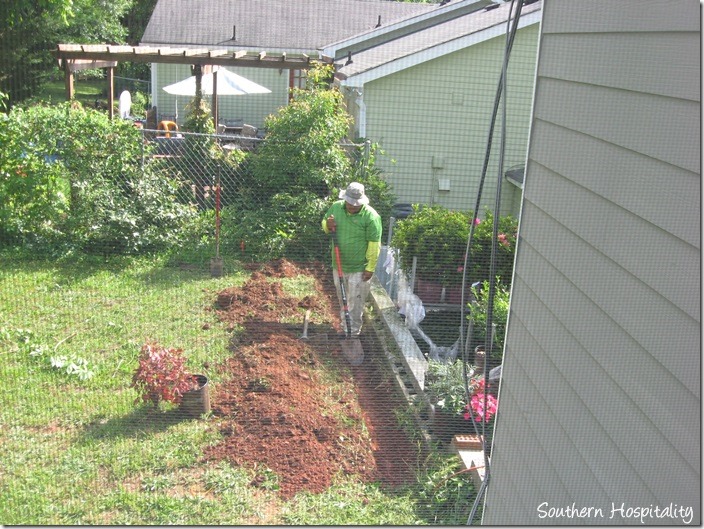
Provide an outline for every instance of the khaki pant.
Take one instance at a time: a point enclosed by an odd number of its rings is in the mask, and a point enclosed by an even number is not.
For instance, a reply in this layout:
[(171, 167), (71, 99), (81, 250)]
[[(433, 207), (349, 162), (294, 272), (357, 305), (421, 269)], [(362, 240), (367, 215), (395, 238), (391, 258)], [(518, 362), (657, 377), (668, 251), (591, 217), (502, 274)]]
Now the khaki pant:
[[(370, 292), (371, 286), (371, 280), (367, 281), (363, 281), (363, 272), (357, 272), (343, 275), (351, 323), (351, 336), (358, 336), (361, 331), (363, 321), (363, 312), (366, 300)], [(342, 308), (342, 299), (338, 274), (334, 272), (334, 281), (340, 305)], [(343, 329), (347, 332), (346, 322), (343, 309), (340, 313)]]

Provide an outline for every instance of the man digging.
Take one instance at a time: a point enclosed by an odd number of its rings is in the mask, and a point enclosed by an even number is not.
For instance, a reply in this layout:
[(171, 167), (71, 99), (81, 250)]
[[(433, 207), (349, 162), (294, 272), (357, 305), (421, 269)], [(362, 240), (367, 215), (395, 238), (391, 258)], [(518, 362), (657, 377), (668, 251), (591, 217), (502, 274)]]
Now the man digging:
[[(337, 239), (345, 291), (347, 295), (350, 323), (348, 330), (343, 309), (341, 313), (345, 333), (353, 338), (358, 338), (362, 328), (363, 309), (371, 287), (371, 280), (379, 257), (382, 231), (381, 219), (378, 213), (371, 207), (363, 185), (357, 182), (352, 182), (339, 195), (340, 200), (334, 202), (327, 212), (321, 226), (326, 234), (334, 232)], [(344, 308), (340, 279), (337, 269), (335, 252), (333, 246), (333, 275), (340, 305)]]

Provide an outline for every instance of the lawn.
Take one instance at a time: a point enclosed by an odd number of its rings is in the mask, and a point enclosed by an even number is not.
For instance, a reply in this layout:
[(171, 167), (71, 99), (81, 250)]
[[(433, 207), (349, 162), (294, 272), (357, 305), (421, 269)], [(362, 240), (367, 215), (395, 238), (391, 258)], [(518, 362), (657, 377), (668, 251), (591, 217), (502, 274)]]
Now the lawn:
[[(218, 291), (245, 283), (251, 272), (231, 269), (223, 278), (212, 278), (205, 268), (169, 265), (164, 258), (116, 259), (107, 262), (84, 259), (72, 262), (45, 261), (8, 252), (0, 253), (0, 376), (4, 382), (0, 395), (0, 523), (9, 525), (134, 524), (234, 525), (253, 524), (394, 525), (442, 523), (455, 511), (462, 514), (471, 502), (462, 482), (446, 479), (457, 470), (456, 463), (445, 458), (413, 486), (390, 491), (376, 484), (341, 476), (322, 494), (300, 493), (284, 500), (266, 480), (253, 487), (252, 470), (222, 461), (204, 462), (199, 454), (222, 440), (222, 433), (212, 426), (215, 418), (183, 421), (135, 402), (136, 394), (129, 386), (141, 345), (149, 339), (186, 350), (190, 369), (205, 370), (227, 359), (230, 332), (211, 310)], [(211, 368), (208, 373), (214, 385), (222, 382), (219, 370)], [(305, 286), (292, 284), (289, 295), (304, 296)], [(264, 473), (274, 485), (278, 477)], [(449, 497), (444, 485), (455, 487)]]
[[(74, 81), (75, 99), (86, 106), (93, 107), (96, 100), (100, 100), (103, 104), (107, 104), (107, 91), (108, 85), (106, 79), (87, 79)], [(55, 102), (61, 102), (66, 100), (66, 95), (65, 84), (63, 80), (52, 80), (43, 85), (38, 97), (44, 100)], [(116, 93), (115, 97), (119, 96)]]

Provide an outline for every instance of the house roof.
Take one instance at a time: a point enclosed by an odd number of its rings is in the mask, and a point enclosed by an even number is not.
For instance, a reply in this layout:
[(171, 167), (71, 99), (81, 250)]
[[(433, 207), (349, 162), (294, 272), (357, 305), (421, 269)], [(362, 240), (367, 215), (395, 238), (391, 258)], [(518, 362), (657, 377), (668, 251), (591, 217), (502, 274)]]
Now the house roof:
[(223, 46), (244, 49), (265, 50), (269, 52), (284, 51), (290, 53), (313, 53), (326, 44), (374, 28), (380, 20), (382, 25), (416, 14), (436, 9), (437, 5), (378, 0), (159, 0), (149, 21), (141, 42), (147, 45), (197, 46)]
[(493, 0), (459, 0), (444, 4), (438, 4), (437, 8), (412, 15), (392, 23), (373, 28), (333, 43), (327, 43), (322, 53), (330, 57), (333, 52), (335, 58), (341, 57), (350, 51), (354, 53), (362, 49), (367, 49), (381, 42), (386, 41), (424, 29), (428, 27), (470, 12), (482, 9), (497, 2)]
[[(351, 55), (351, 63), (345, 58), (337, 59), (337, 76), (343, 85), (360, 86), (369, 81), (467, 47), (505, 33), (507, 19), (509, 15), (510, 3), (504, 3), (492, 9), (484, 9), (463, 14), (456, 17), (381, 43)], [(518, 27), (523, 27), (540, 22), (541, 1), (522, 6), (522, 12)], [(324, 53), (334, 56), (336, 51), (334, 47), (325, 48)]]

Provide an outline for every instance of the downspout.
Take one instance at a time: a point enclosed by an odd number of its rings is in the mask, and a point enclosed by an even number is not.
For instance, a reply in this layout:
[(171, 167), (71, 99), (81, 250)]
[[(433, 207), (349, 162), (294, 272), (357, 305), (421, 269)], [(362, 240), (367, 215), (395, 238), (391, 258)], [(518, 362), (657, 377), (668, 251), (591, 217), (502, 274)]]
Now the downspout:
[[(157, 106), (157, 92), (158, 94), (157, 85), (157, 73), (156, 71), (157, 67), (157, 63), (151, 63), (150, 73), (151, 85), (151, 107)], [(157, 109), (158, 112), (158, 106)]]
[(359, 137), (366, 138), (366, 106), (363, 97), (363, 87), (358, 87), (360, 88), (355, 88), (355, 92), (356, 96), (355, 102), (359, 110), (358, 123), (359, 133)]

